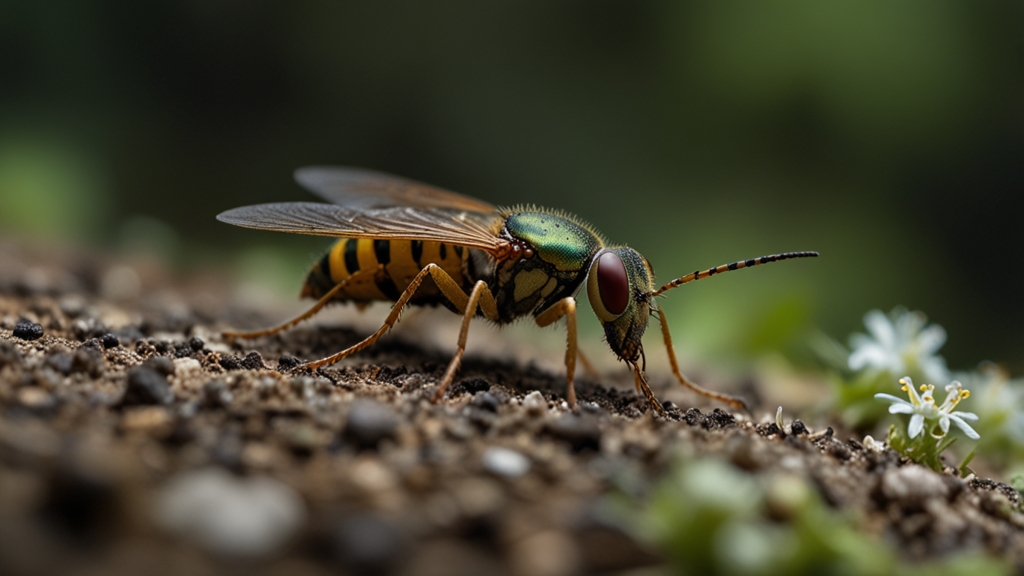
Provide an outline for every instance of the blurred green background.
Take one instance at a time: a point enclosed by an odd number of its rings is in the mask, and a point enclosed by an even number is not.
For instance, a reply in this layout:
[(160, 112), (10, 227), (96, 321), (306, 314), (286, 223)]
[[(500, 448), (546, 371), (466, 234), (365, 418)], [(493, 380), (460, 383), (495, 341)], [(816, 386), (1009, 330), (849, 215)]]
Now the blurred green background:
[(864, 311), (901, 304), (924, 311), (951, 335), (943, 352), (952, 367), (971, 368), (983, 358), (1005, 363), (1017, 375), (1024, 367), (1024, 238), (1019, 229), (1024, 204), (1024, 2), (959, 2), (466, 2), (107, 1), (79, 2), (0, 2), (0, 224), (3, 235), (89, 242), (118, 251), (143, 246), (183, 269), (220, 266), (233, 273), (270, 276), (267, 281), (297, 294), (303, 270), (325, 244), (322, 240), (240, 230), (215, 222), (217, 212), (242, 204), (312, 198), (291, 182), (293, 168), (310, 164), (356, 165), (394, 172), (503, 204), (529, 202), (572, 210), (618, 242), (628, 243), (649, 257), (663, 282), (695, 269), (778, 251), (819, 250), (821, 259), (774, 265), (680, 288), (663, 301), (681, 345), (695, 354), (742, 357), (781, 347), (797, 360), (813, 326), (839, 338), (861, 329)]

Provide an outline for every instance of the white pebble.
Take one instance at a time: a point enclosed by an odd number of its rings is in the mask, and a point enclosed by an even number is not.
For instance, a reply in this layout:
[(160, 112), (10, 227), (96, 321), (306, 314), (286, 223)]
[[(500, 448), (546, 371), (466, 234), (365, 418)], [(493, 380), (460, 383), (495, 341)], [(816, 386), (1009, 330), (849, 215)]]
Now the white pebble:
[(891, 500), (909, 502), (922, 502), (931, 498), (945, 497), (950, 490), (939, 474), (931, 470), (918, 465), (907, 465), (902, 467), (888, 470), (884, 473), (881, 484), (882, 493)]
[(511, 478), (518, 478), (523, 476), (528, 473), (531, 467), (531, 462), (527, 457), (514, 450), (498, 447), (493, 447), (486, 450), (483, 456), (483, 466), (487, 471), (502, 477)]
[(210, 551), (235, 556), (256, 556), (271, 553), (285, 543), (305, 521), (306, 513), (302, 500), (290, 487), (269, 477), (263, 476), (238, 477), (220, 468), (211, 468), (181, 474), (171, 480), (159, 495), (156, 512), (156, 521), (165, 529)]
[(528, 413), (539, 415), (546, 411), (548, 405), (542, 394), (538, 391), (533, 391), (526, 395), (521, 403)]

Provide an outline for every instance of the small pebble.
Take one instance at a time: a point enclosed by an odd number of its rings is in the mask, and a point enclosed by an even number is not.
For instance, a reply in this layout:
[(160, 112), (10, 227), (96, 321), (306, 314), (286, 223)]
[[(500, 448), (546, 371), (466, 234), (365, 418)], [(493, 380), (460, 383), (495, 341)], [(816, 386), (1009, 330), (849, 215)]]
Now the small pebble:
[(43, 327), (39, 324), (25, 320), (24, 320), (17, 323), (13, 331), (14, 337), (25, 340), (36, 340), (40, 338), (44, 335)]
[(339, 562), (352, 574), (386, 574), (392, 572), (394, 567), (402, 561), (405, 544), (403, 536), (394, 525), (373, 514), (364, 513), (346, 517), (339, 522), (334, 534), (334, 552)]
[(357, 399), (352, 403), (345, 427), (345, 436), (361, 448), (376, 448), (380, 441), (390, 438), (394, 438), (399, 422), (398, 415), (391, 407), (374, 400), (364, 399)]
[(531, 461), (521, 453), (511, 449), (499, 447), (492, 447), (487, 449), (483, 455), (482, 460), (483, 466), (485, 470), (499, 476), (512, 479), (521, 477), (528, 473), (531, 467)]
[(74, 296), (68, 296), (61, 299), (58, 304), (61, 311), (66, 315), (72, 318), (74, 318), (82, 314), (85, 310), (85, 303), (82, 298)]
[(155, 371), (165, 376), (172, 376), (175, 372), (175, 363), (169, 358), (161, 356), (154, 356), (143, 362), (142, 367)]
[(943, 498), (949, 493), (949, 488), (940, 475), (922, 466), (916, 465), (907, 465), (902, 467), (889, 469), (884, 473), (881, 483), (881, 490), (884, 496), (891, 500), (907, 503), (921, 503), (930, 498)]
[(587, 449), (599, 450), (600, 444), (601, 432), (594, 417), (580, 416), (571, 413), (567, 413), (552, 421), (547, 423), (545, 429), (552, 437), (569, 443), (575, 452)]
[(258, 352), (252, 351), (241, 362), (241, 367), (250, 370), (258, 370), (266, 368), (263, 362), (262, 356)]
[(547, 410), (548, 404), (541, 393), (538, 391), (533, 391), (526, 395), (522, 401), (522, 405), (528, 413), (535, 415), (539, 415), (543, 413)]
[[(73, 359), (71, 354), (66, 352), (57, 352), (49, 354), (46, 358), (45, 365), (48, 367), (66, 376), (67, 375), (71, 374)], [(63, 349), (61, 346), (56, 349)]]
[(159, 406), (144, 406), (126, 410), (119, 425), (123, 431), (137, 431), (148, 432), (161, 437), (165, 436), (170, 432), (173, 421), (172, 416), (167, 409)]
[(145, 366), (129, 369), (127, 387), (121, 401), (121, 405), (146, 405), (169, 404), (174, 400), (174, 394), (166, 378), (163, 374)]
[(203, 350), (205, 346), (205, 342), (199, 337), (193, 336), (188, 340), (188, 344), (189, 348), (193, 351), (198, 352)]
[(111, 333), (107, 333), (101, 337), (100, 341), (105, 349), (109, 349), (118, 347), (121, 343), (119, 337)]
[(42, 409), (52, 407), (54, 403), (54, 399), (51, 395), (41, 388), (32, 386), (33, 387), (25, 387), (18, 390), (18, 400), (20, 404), (26, 407), (36, 409)]
[(242, 364), (236, 357), (229, 355), (224, 355), (219, 358), (218, 362), (220, 366), (226, 370), (237, 370), (242, 368)]
[(496, 396), (486, 391), (475, 393), (471, 402), (472, 406), (491, 412), (497, 412), (500, 402)]
[(292, 488), (272, 478), (265, 476), (238, 477), (218, 467), (182, 473), (170, 481), (160, 493), (157, 504), (156, 521), (170, 532), (213, 552), (241, 557), (266, 556), (278, 550), (305, 523), (306, 513), (302, 499)]
[(287, 371), (301, 364), (301, 361), (294, 357), (288, 355), (284, 355), (279, 358), (278, 363), (278, 367), (279, 371)]
[(0, 342), (0, 368), (9, 365), (19, 365), (22, 361), (22, 357), (21, 353), (16, 346), (8, 341), (4, 340)]
[(102, 336), (110, 331), (97, 318), (90, 317), (76, 319), (72, 324), (72, 332), (77, 340), (82, 340)]
[(93, 348), (85, 347), (81, 347), (73, 354), (71, 365), (71, 371), (77, 373), (84, 373), (89, 375), (94, 378), (99, 378), (103, 374), (105, 366), (105, 361), (100, 352)]
[(216, 408), (222, 408), (230, 406), (233, 401), (233, 396), (224, 381), (220, 380), (212, 380), (207, 382), (203, 386), (203, 405), (207, 407)]

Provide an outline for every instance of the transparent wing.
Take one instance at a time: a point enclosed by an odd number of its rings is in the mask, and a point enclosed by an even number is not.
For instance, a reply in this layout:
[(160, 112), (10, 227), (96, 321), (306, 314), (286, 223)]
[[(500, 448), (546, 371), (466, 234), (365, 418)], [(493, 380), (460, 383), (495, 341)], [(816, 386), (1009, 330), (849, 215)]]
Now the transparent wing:
[(343, 167), (314, 167), (296, 169), (294, 176), (297, 183), (326, 200), (341, 206), (359, 208), (381, 208), (395, 206), (430, 208), (447, 208), (455, 210), (492, 214), (497, 207), (483, 201), (418, 182), (379, 172), (359, 168)]
[(476, 248), (493, 253), (500, 253), (508, 243), (495, 235), (494, 229), (501, 217), (495, 213), (484, 214), (443, 208), (398, 206), (383, 208), (357, 208), (319, 203), (273, 203), (236, 208), (219, 214), (216, 218), (223, 222), (247, 228), (331, 237), (418, 240), (436, 241)]

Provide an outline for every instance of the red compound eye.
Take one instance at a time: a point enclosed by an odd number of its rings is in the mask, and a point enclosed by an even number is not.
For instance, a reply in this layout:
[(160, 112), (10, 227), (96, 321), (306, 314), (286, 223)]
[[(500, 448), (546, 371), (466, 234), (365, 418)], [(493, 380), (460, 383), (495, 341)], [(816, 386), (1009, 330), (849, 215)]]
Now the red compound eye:
[(597, 268), (597, 276), (600, 298), (607, 312), (616, 316), (622, 313), (628, 304), (629, 286), (628, 277), (623, 263), (619, 256), (611, 252), (606, 252), (600, 256)]

